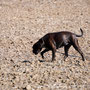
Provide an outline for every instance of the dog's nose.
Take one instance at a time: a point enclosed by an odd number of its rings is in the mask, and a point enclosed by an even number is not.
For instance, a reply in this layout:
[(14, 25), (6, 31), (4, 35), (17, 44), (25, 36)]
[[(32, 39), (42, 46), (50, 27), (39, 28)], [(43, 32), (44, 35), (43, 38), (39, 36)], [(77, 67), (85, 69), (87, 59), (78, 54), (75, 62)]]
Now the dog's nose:
[(35, 51), (33, 50), (32, 51), (35, 55)]
[(39, 53), (33, 50), (32, 52), (36, 55)]
[(38, 52), (34, 52), (36, 56), (38, 53)]

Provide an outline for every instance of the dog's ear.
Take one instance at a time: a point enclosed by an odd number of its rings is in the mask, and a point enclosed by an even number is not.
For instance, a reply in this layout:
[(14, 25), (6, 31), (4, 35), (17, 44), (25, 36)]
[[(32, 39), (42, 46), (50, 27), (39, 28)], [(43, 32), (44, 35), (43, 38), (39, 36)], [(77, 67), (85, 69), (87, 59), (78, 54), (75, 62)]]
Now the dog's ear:
[(41, 43), (43, 43), (42, 37), (39, 41)]
[(44, 40), (41, 38), (39, 41), (41, 44), (42, 47), (44, 44)]

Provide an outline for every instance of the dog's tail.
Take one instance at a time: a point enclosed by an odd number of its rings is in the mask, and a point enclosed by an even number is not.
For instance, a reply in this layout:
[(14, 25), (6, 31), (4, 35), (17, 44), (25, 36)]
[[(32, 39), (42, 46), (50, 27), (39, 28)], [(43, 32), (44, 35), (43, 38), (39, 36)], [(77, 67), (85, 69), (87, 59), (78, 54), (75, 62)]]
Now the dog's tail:
[(83, 31), (80, 27), (81, 35), (76, 35), (76, 37), (82, 37), (83, 35)]

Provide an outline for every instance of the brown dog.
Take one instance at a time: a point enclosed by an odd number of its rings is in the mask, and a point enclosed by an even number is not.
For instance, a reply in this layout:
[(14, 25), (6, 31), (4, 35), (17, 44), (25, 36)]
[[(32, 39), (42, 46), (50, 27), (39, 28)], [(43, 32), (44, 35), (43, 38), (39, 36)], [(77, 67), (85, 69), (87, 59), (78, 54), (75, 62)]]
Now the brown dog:
[(44, 36), (38, 41), (33, 45), (33, 52), (34, 54), (38, 54), (42, 49), (43, 48), (45, 48), (45, 50), (41, 52), (42, 59), (43, 58), (44, 58), (43, 54), (48, 51), (51, 50), (52, 52), (52, 62), (55, 58), (55, 54), (56, 50), (57, 49), (61, 47), (64, 46), (65, 54), (64, 60), (65, 59), (68, 57), (68, 51), (71, 46), (71, 45), (79, 52), (82, 57), (83, 62), (85, 60), (84, 57), (83, 53), (80, 48), (78, 42), (77, 37), (81, 37), (83, 35), (83, 31), (80, 27), (81, 35), (77, 35), (73, 33), (66, 31), (57, 32), (53, 33), (49, 33)]

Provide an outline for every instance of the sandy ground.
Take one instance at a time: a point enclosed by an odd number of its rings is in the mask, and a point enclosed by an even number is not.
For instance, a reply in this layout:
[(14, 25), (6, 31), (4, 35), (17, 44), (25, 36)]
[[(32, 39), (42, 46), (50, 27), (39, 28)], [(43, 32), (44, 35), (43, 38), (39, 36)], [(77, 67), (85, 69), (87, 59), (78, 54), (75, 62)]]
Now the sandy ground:
[[(0, 90), (90, 90), (90, 0), (0, 0)], [(84, 33), (83, 37), (79, 38), (79, 43), (81, 48), (84, 53), (86, 61), (84, 63), (81, 58), (81, 57), (78, 53), (78, 52), (73, 49), (73, 47), (70, 48), (69, 53), (69, 57), (64, 62), (63, 59), (64, 55), (61, 53), (64, 53), (63, 48), (58, 49), (56, 55), (56, 61), (52, 62), (51, 61), (51, 52), (47, 52), (45, 55), (45, 62), (40, 62), (40, 60), (43, 60), (39, 53), (36, 57), (32, 52), (32, 47), (35, 42), (44, 35), (49, 32), (64, 31), (62, 30), (70, 31), (75, 33), (80, 34), (80, 28), (82, 28), (84, 32)]]

